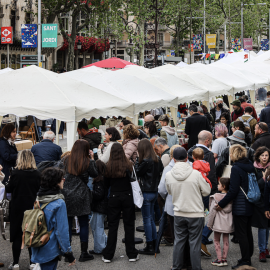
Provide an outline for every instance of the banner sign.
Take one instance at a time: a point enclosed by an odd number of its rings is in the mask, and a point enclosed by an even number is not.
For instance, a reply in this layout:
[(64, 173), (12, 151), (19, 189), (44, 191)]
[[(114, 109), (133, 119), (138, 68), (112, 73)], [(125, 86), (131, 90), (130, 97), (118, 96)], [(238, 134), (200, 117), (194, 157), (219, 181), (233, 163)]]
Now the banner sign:
[(265, 39), (261, 40), (261, 50), (266, 51), (264, 50), (269, 50), (269, 40), (268, 39)]
[(203, 38), (201, 34), (197, 34), (199, 35), (193, 35), (193, 48), (196, 50), (202, 50), (203, 48)]
[(35, 24), (22, 24), (21, 26), (22, 44), (22, 48), (37, 48), (37, 25)]
[(244, 38), (243, 41), (244, 49), (252, 51), (253, 49), (253, 39), (251, 38)]
[(208, 47), (209, 48), (216, 48), (216, 34), (207, 34), (206, 37), (206, 44)]
[(57, 46), (57, 35), (58, 33), (57, 28), (57, 24), (42, 24), (42, 47), (45, 48), (56, 48)]
[(233, 38), (232, 41), (232, 49), (240, 50), (241, 48), (241, 39), (239, 38)]
[(13, 27), (1, 27), (1, 44), (13, 44)]

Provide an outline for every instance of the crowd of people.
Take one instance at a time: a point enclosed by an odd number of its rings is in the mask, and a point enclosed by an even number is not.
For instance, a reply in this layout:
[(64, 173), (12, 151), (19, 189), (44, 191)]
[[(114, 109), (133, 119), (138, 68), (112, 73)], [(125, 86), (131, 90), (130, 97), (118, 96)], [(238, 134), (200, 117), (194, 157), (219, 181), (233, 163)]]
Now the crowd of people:
[[(237, 269), (244, 265), (250, 266), (254, 248), (252, 228), (258, 228), (258, 236), (259, 262), (265, 262), (270, 257), (268, 245), (270, 222), (270, 118), (269, 114), (270, 100), (266, 99), (266, 106), (258, 117), (253, 106), (248, 102), (245, 96), (232, 102), (233, 112), (230, 114), (222, 99), (216, 99), (215, 107), (208, 112), (207, 106), (189, 105), (189, 115), (186, 121), (185, 132), (189, 137), (188, 144), (180, 146), (176, 130), (170, 126), (170, 119), (166, 114), (156, 117), (149, 115), (145, 116), (143, 129), (126, 119), (111, 119), (105, 133), (101, 134), (99, 126), (105, 122), (103, 118), (79, 122), (77, 130), (80, 137), (74, 144), (72, 150), (63, 154), (61, 148), (53, 143), (56, 135), (51, 131), (46, 131), (41, 142), (33, 146), (31, 151), (25, 150), (18, 152), (14, 144), (16, 130), (14, 124), (7, 124), (2, 130), (0, 138), (0, 179), (5, 186), (5, 190), (11, 196), (10, 211), (10, 240), (12, 244), (13, 261), (8, 268), (18, 270), (21, 248), (24, 244), (22, 225), (25, 211), (33, 209), (34, 202), (38, 201), (44, 214), (50, 238), (47, 244), (36, 247), (28, 247), (30, 270), (39, 262), (41, 270), (56, 270), (60, 256), (64, 256), (69, 265), (74, 265), (76, 260), (72, 252), (72, 232), (77, 223), (80, 228), (79, 234), (81, 246), (80, 262), (89, 261), (100, 255), (104, 263), (112, 262), (116, 250), (119, 222), (122, 217), (124, 225), (126, 253), (129, 261), (134, 262), (139, 259), (139, 255), (154, 255), (160, 252), (159, 245), (173, 246), (172, 270), (186, 269), (201, 270), (201, 256), (212, 257), (206, 246), (214, 242), (215, 246), (216, 256), (211, 263), (216, 266), (227, 266), (230, 233), (233, 242), (239, 244), (241, 257), (231, 269)], [(133, 178), (138, 179), (143, 198), (141, 212), (146, 241), (143, 249), (137, 250), (135, 246), (135, 207), (131, 182)], [(252, 203), (247, 195), (250, 191), (249, 183), (252, 179), (258, 187), (260, 197)], [(161, 217), (166, 219), (166, 224), (161, 241), (158, 237), (156, 226)], [(89, 223), (93, 237), (94, 246), (89, 251)], [(106, 218), (108, 223), (108, 234), (105, 233), (105, 222)], [(205, 217), (209, 212), (209, 216), (205, 224)], [(223, 249), (221, 245), (221, 235), (223, 239)], [(213, 231), (213, 240), (209, 239)]]

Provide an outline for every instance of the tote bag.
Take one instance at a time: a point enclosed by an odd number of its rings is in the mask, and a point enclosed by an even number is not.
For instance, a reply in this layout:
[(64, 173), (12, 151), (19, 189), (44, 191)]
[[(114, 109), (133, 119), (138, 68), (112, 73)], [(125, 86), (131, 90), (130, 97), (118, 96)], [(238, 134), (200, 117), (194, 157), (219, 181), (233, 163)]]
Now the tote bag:
[(230, 152), (230, 148), (229, 151), (229, 164), (225, 166), (223, 173), (221, 177), (228, 178), (230, 178), (232, 166), (231, 163)]
[(139, 208), (141, 208), (143, 204), (143, 200), (144, 200), (142, 192), (135, 172), (134, 168), (133, 166), (133, 170), (130, 181), (131, 183), (133, 195), (133, 200), (135, 205)]

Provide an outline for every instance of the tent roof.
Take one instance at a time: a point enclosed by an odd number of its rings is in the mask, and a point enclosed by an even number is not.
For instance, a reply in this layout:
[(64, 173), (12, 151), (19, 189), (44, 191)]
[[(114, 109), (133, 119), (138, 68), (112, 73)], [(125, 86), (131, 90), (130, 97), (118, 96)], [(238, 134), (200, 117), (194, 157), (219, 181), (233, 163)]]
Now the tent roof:
[(132, 63), (119, 58), (113, 57), (108, 59), (100, 61), (99, 61), (95, 63), (82, 67), (84, 68), (94, 66), (102, 68), (116, 68), (118, 69), (123, 68), (128, 65), (136, 65)]
[(180, 62), (175, 66), (182, 67), (189, 65), (188, 64), (182, 61)]
[(11, 68), (4, 68), (6, 69), (1, 69), (0, 72), (0, 74), (6, 73), (14, 70)]
[(42, 120), (50, 118), (55, 118), (64, 121), (79, 121), (83, 118), (89, 118), (92, 116), (123, 115), (133, 117), (133, 105), (124, 100), (94, 87), (88, 85), (76, 80), (70, 79), (50, 71), (32, 65), (32, 66), (17, 70), (0, 75), (1, 83), (0, 115), (13, 114), (20, 116), (33, 115)]

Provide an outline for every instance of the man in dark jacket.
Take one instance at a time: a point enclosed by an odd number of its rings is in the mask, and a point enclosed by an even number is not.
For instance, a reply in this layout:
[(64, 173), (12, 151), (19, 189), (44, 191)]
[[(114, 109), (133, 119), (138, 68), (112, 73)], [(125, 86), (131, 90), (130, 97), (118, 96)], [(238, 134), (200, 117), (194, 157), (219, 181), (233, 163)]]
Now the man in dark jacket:
[(265, 122), (268, 126), (268, 130), (270, 133), (270, 98), (267, 98), (265, 102), (266, 107), (263, 109), (262, 110), (260, 116), (260, 122)]
[[(89, 143), (90, 147), (90, 150), (93, 150), (94, 148), (98, 148), (101, 142), (101, 134), (102, 133), (98, 132), (98, 129), (94, 127), (92, 129), (88, 129), (87, 123), (83, 121), (82, 121), (78, 123), (77, 131), (80, 136), (81, 139), (85, 140)], [(94, 152), (94, 159), (96, 160), (98, 159), (97, 155), (97, 151), (95, 154)]]
[(223, 99), (219, 98), (218, 98), (216, 102), (216, 104), (215, 108), (214, 108), (210, 110), (210, 114), (213, 116), (214, 120), (214, 121), (218, 119), (220, 119), (221, 114), (225, 112), (229, 113), (229, 111), (224, 108), (223, 105)]
[(270, 134), (268, 131), (268, 126), (266, 123), (262, 122), (258, 123), (257, 123), (255, 127), (255, 141), (253, 144), (251, 148), (255, 151), (260, 147), (262, 146), (266, 146), (269, 150), (270, 148)]
[(41, 142), (37, 144), (32, 147), (31, 151), (33, 154), (37, 165), (42, 162), (45, 161), (57, 161), (61, 159), (62, 151), (61, 147), (53, 143), (55, 138), (55, 134), (51, 131), (46, 131), (43, 137), (44, 138)]
[(191, 116), (187, 118), (186, 122), (185, 131), (186, 134), (189, 135), (188, 146), (189, 149), (195, 145), (198, 141), (198, 134), (203, 130), (211, 131), (211, 129), (208, 121), (206, 117), (201, 115), (198, 113), (197, 112), (197, 107), (196, 105), (192, 105), (189, 107), (189, 111)]
[(231, 115), (232, 122), (236, 121), (236, 120), (244, 114), (244, 110), (241, 106), (241, 104), (240, 100), (234, 100), (231, 104), (233, 108), (233, 111)]

